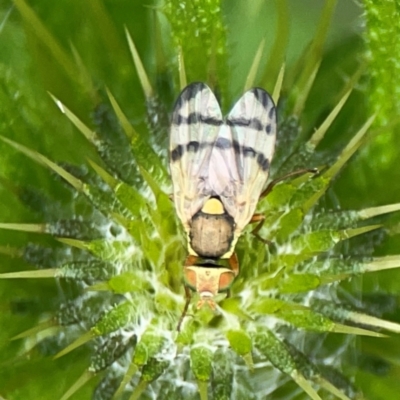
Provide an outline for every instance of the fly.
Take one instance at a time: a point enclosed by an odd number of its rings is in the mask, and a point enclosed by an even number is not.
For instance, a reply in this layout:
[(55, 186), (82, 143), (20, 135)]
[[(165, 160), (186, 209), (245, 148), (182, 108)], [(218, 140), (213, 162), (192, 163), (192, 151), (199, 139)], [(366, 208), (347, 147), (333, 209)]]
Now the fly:
[[(177, 214), (187, 234), (188, 254), (184, 267), (184, 276), (187, 301), (178, 329), (187, 310), (190, 300), (190, 290), (196, 291), (200, 297), (197, 308), (206, 303), (215, 310), (214, 298), (219, 292), (228, 291), (239, 271), (239, 264), (234, 250), (238, 239), (249, 222), (262, 221), (264, 217), (254, 212), (268, 178), (271, 160), (274, 152), (277, 128), (275, 104), (269, 94), (261, 88), (254, 88), (246, 92), (236, 103), (228, 115), (224, 118), (217, 100), (210, 88), (203, 83), (192, 83), (183, 90), (178, 98), (173, 111), (170, 134), (170, 167), (173, 185), (173, 198)], [(218, 264), (218, 260), (228, 260), (229, 269)]]

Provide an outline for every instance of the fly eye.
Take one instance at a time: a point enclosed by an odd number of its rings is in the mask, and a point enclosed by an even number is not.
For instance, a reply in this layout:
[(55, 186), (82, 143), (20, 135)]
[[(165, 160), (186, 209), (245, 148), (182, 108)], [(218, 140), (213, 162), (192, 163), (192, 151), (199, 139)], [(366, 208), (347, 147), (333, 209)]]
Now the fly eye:
[(197, 276), (196, 272), (188, 268), (185, 268), (184, 273), (184, 279), (186, 284), (191, 288), (195, 290), (197, 281)]
[(225, 273), (221, 273), (219, 280), (219, 291), (225, 291), (229, 289), (233, 282), (235, 278), (235, 274), (234, 276), (233, 272), (223, 272)]

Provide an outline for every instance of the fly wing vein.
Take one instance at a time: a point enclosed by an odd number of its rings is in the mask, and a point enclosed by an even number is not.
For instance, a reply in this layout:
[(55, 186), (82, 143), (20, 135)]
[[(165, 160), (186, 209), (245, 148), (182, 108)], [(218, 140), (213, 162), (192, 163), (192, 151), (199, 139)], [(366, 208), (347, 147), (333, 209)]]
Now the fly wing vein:
[(235, 219), (236, 229), (239, 233), (249, 222), (255, 211), (259, 198), (268, 178), (270, 163), (274, 152), (276, 133), (276, 113), (273, 101), (267, 92), (259, 88), (255, 88), (248, 91), (239, 99), (226, 119), (225, 124), (226, 128), (220, 130), (220, 134), (216, 141), (211, 158), (211, 164), (222, 169), (219, 173), (222, 178), (229, 176), (229, 183), (230, 189), (223, 193), (222, 199), (229, 214)]
[(212, 194), (209, 192), (208, 175), (210, 160), (212, 149), (223, 121), (221, 111), (217, 100), (211, 90), (203, 83), (193, 83), (185, 88), (177, 99), (172, 116), (170, 140), (170, 165), (174, 191), (174, 198), (178, 215), (186, 229), (192, 217)]

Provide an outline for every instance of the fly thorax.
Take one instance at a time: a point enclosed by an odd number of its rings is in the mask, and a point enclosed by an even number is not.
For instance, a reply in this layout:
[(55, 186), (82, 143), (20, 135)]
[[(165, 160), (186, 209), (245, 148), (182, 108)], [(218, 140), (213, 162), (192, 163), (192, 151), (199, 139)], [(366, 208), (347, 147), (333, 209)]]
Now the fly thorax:
[(213, 299), (219, 292), (228, 290), (232, 283), (235, 277), (235, 275), (233, 271), (227, 268), (219, 267), (208, 267), (196, 265), (185, 267), (184, 274), (186, 284), (191, 288), (197, 292), (202, 300), (207, 301), (207, 299)]
[(193, 251), (198, 255), (202, 257), (219, 258), (229, 252), (233, 241), (235, 224), (233, 218), (226, 212), (222, 203), (218, 198), (210, 198), (198, 212), (192, 217), (189, 236), (190, 246)]

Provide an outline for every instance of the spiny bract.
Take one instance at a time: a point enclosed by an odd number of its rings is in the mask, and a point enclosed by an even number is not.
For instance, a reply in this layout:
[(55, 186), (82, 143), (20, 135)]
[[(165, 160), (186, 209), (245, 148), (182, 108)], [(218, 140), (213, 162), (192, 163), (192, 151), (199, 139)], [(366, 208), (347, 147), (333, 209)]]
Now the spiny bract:
[[(4, 246), (0, 248), (5, 257), (14, 257), (13, 265), (28, 264), (37, 268), (27, 271), (1, 273), (0, 278), (56, 278), (58, 291), (51, 290), (51, 301), (58, 306), (50, 314), (46, 308), (36, 311), (39, 320), (34, 327), (14, 337), (20, 340), (19, 357), (63, 356), (71, 352), (80, 356), (73, 369), (76, 382), (71, 381), (62, 398), (83, 398), (83, 386), (92, 387), (91, 379), (98, 376), (93, 395), (94, 399), (198, 399), (221, 399), (312, 398), (362, 399), (362, 394), (341, 371), (346, 359), (340, 355), (351, 348), (351, 335), (382, 337), (380, 329), (400, 333), (400, 325), (367, 315), (359, 303), (343, 300), (340, 282), (357, 275), (400, 266), (400, 255), (371, 257), (373, 248), (384, 237), (380, 216), (400, 209), (400, 203), (354, 211), (333, 209), (329, 187), (341, 169), (366, 140), (373, 137), (374, 115), (355, 128), (351, 140), (338, 151), (318, 152), (318, 146), (358, 83), (361, 73), (359, 67), (338, 92), (338, 99), (323, 119), (310, 124), (312, 133), (301, 131), (300, 120), (322, 58), (322, 47), (335, 1), (327, 1), (317, 34), (300, 61), (298, 71), (285, 73), (279, 33), (273, 61), (266, 67), (261, 63), (264, 41), (260, 45), (247, 77), (244, 91), (253, 86), (265, 86), (278, 106), (279, 123), (277, 152), (272, 165), (273, 179), (300, 168), (318, 168), (318, 174), (309, 173), (280, 182), (256, 209), (267, 217), (259, 235), (273, 243), (269, 246), (246, 231), (236, 246), (242, 270), (231, 288), (230, 298), (220, 294), (216, 313), (206, 307), (197, 311), (195, 298), (179, 333), (176, 329), (185, 302), (182, 280), (182, 269), (186, 251), (185, 238), (170, 198), (171, 186), (168, 170), (167, 137), (169, 112), (172, 102), (164, 92), (176, 97), (181, 88), (198, 76), (220, 92), (224, 108), (234, 98), (228, 94), (226, 30), (219, 1), (200, 2), (172, 1), (157, 11), (153, 10), (156, 44), (153, 56), (158, 73), (147, 73), (131, 35), (126, 28), (127, 44), (145, 96), (147, 125), (132, 123), (110, 89), (98, 90), (76, 49), (70, 54), (63, 50), (27, 4), (20, 0), (15, 2), (26, 24), (34, 28), (37, 39), (63, 67), (67, 76), (95, 101), (94, 130), (84, 121), (73, 102), (51, 94), (56, 105), (96, 150), (80, 166), (58, 163), (4, 133), (1, 140), (66, 182), (73, 218), (61, 211), (65, 205), (51, 205), (37, 181), (26, 187), (2, 178), (5, 187), (25, 205), (41, 212), (60, 216), (48, 223), (1, 223), (0, 228), (49, 235), (56, 241), (38, 241), (17, 247)], [(162, 52), (162, 36), (168, 29), (172, 30), (179, 61), (170, 68), (173, 57)], [(359, 251), (347, 252), (344, 243), (358, 236), (362, 239)], [(96, 1), (98, 19), (106, 26), (109, 17)], [(203, 42), (208, 45), (199, 63), (196, 53)], [(8, 387), (7, 399), (19, 399), (18, 391)], [(179, 85), (174, 85), (170, 73), (179, 70)], [(105, 40), (112, 49), (117, 39), (111, 34)], [(290, 89), (287, 95), (280, 96), (286, 81)], [(125, 44), (117, 43), (116, 57), (125, 58), (118, 53)], [(334, 340), (328, 333), (345, 334)], [(277, 31), (283, 33), (281, 17)], [(141, 99), (141, 94), (136, 92), (129, 95)], [(171, 25), (166, 28), (165, 15)], [(156, 82), (156, 75), (165, 80)]]

